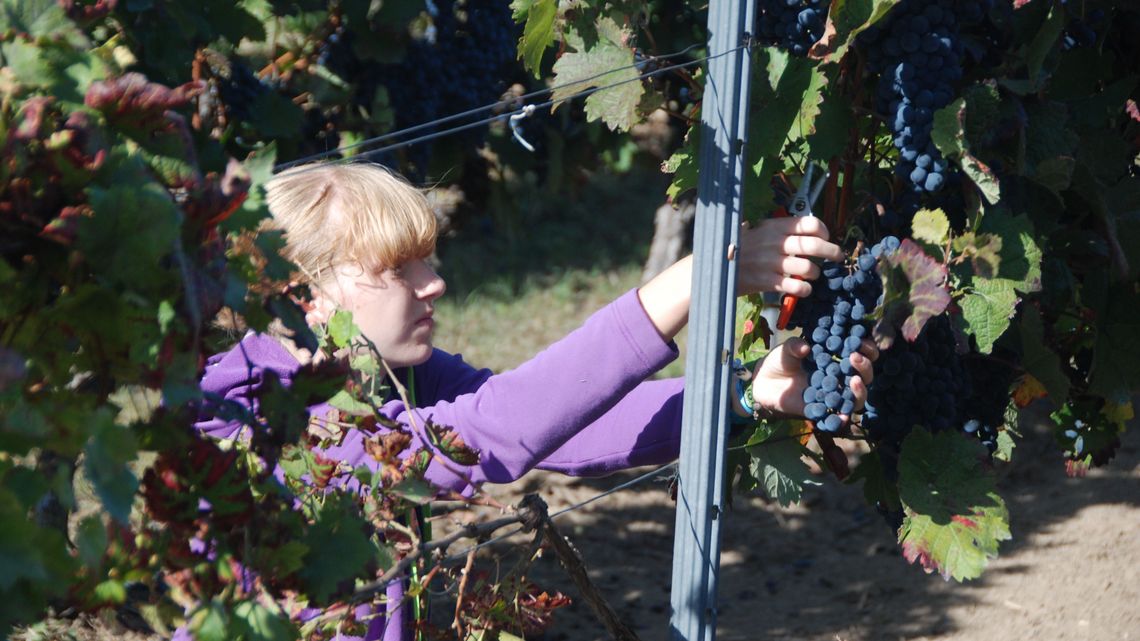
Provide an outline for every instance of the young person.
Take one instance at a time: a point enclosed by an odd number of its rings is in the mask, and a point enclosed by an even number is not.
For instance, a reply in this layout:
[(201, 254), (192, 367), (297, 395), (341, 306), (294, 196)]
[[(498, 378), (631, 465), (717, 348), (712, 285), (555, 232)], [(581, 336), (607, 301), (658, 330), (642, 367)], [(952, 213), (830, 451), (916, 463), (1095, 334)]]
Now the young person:
[[(689, 257), (593, 314), (583, 325), (515, 369), (496, 374), (434, 347), (434, 309), (446, 285), (427, 261), (436, 244), (436, 218), (423, 194), (381, 166), (361, 163), (298, 166), (276, 176), (267, 186), (270, 227), (285, 231), (285, 252), (313, 293), (310, 323), (324, 322), (336, 308), (350, 311), (357, 326), (415, 394), (414, 408), (395, 397), (380, 407), (384, 416), (403, 425), (433, 423), (450, 427), (482, 454), (475, 465), (431, 463), (426, 477), (439, 486), (469, 495), (482, 482), (507, 483), (536, 468), (576, 475), (600, 475), (635, 466), (666, 463), (679, 455), (683, 379), (647, 380), (678, 355), (673, 339), (688, 320), (692, 263)], [(840, 260), (844, 255), (815, 218), (770, 219), (739, 234), (737, 295), (770, 291), (806, 296), (820, 270), (810, 259)], [(211, 359), (201, 383), (204, 391), (244, 403), (269, 369), (286, 383), (308, 356), (273, 336), (249, 334), (232, 349)], [(751, 384), (757, 409), (798, 417), (804, 409), (801, 392), (807, 383), (800, 361), (811, 352), (805, 342), (794, 338), (778, 346), (757, 365)], [(407, 637), (408, 608), (400, 606), (403, 586), (397, 581), (388, 589), (387, 611), (357, 611), (371, 617), (365, 639), (401, 640)], [(355, 466), (376, 463), (364, 452), (364, 435), (354, 431), (324, 454)], [(850, 359), (858, 374), (851, 383), (859, 407), (865, 399), (876, 348), (869, 342)], [(241, 424), (208, 416), (197, 427), (218, 439), (236, 437)], [(726, 400), (726, 410), (745, 416), (736, 394)], [(327, 407), (309, 408), (317, 416)]]

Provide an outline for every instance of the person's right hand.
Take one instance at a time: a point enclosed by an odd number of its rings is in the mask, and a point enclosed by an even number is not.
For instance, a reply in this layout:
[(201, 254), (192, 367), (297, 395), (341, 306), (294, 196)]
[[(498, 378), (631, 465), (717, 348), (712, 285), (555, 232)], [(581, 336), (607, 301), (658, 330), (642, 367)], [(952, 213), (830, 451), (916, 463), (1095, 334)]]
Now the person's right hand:
[[(760, 410), (774, 413), (778, 415), (803, 417), (805, 405), (802, 396), (809, 383), (809, 378), (801, 362), (812, 353), (808, 343), (801, 338), (792, 338), (777, 346), (757, 364), (751, 380), (753, 398)], [(855, 396), (855, 412), (860, 411), (865, 403), (869, 387), (874, 377), (873, 364), (880, 354), (877, 346), (869, 339), (863, 339), (859, 350), (848, 357), (855, 371), (848, 382)], [(840, 415), (845, 423), (849, 416)]]
[(811, 293), (811, 281), (820, 276), (820, 269), (810, 258), (843, 261), (844, 255), (839, 245), (829, 242), (828, 228), (817, 218), (809, 217), (768, 218), (755, 226), (742, 228), (737, 253), (737, 296), (763, 292), (779, 292), (803, 298)]

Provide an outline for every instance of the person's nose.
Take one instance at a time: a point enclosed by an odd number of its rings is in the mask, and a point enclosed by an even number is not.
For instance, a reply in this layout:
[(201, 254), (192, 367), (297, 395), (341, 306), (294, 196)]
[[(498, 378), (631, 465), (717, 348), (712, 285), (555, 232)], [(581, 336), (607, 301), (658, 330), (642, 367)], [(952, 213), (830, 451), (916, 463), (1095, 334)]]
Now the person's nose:
[(444, 294), (446, 290), (446, 283), (433, 268), (424, 261), (423, 266), (424, 272), (422, 278), (421, 283), (416, 290), (417, 297), (423, 300), (432, 301), (438, 298)]

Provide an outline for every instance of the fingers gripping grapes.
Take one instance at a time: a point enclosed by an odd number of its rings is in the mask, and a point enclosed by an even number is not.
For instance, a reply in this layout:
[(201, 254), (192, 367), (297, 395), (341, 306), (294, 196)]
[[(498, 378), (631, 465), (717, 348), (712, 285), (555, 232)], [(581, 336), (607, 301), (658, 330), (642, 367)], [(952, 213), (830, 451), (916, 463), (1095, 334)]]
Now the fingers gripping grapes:
[(864, 407), (874, 375), (872, 365), (879, 352), (870, 339), (869, 316), (881, 302), (882, 284), (877, 272), (878, 258), (897, 249), (898, 240), (890, 236), (881, 243), (849, 260), (840, 255), (840, 260), (825, 259), (820, 266), (820, 277), (809, 295), (800, 300), (787, 326), (799, 329), (803, 337), (791, 339), (774, 350), (757, 373), (757, 383), (770, 385), (771, 390), (753, 389), (754, 398), (764, 397), (772, 405), (762, 406), (803, 416), (812, 421), (817, 430), (833, 434), (846, 429), (852, 415)]
[[(800, 338), (793, 338), (775, 347), (770, 354), (759, 363), (752, 378), (752, 395), (759, 408), (782, 415), (804, 416), (807, 404), (805, 390), (811, 388), (811, 375), (805, 365), (805, 359), (812, 354), (812, 345)], [(846, 423), (852, 414), (861, 410), (866, 400), (869, 386), (873, 379), (873, 362), (878, 356), (878, 349), (871, 340), (865, 339), (860, 343), (859, 350), (847, 356), (852, 374), (845, 381), (851, 392), (851, 407), (839, 414), (840, 420)]]

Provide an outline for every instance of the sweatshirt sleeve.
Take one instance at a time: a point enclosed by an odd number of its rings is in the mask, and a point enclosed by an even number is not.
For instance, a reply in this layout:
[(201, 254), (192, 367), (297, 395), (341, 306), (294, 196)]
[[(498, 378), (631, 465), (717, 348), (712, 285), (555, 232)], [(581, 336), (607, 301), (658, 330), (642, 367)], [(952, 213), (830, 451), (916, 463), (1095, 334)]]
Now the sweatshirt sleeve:
[(547, 460), (547, 467), (571, 473), (601, 473), (676, 455), (680, 416), (680, 380), (645, 383), (645, 379), (678, 356), (675, 343), (661, 339), (638, 300), (636, 290), (631, 290), (587, 319), (583, 325), (515, 369), (497, 375), (475, 374), (460, 360), (430, 362), (420, 377), (434, 391), (435, 403), (408, 411), (401, 401), (392, 401), (381, 408), (387, 417), (406, 424), (413, 418), (421, 427), (424, 421), (454, 428), (464, 441), (481, 452), (479, 464), (468, 469), (444, 463), (429, 468), (429, 478), (438, 485), (468, 492), (470, 483), (512, 481)]

